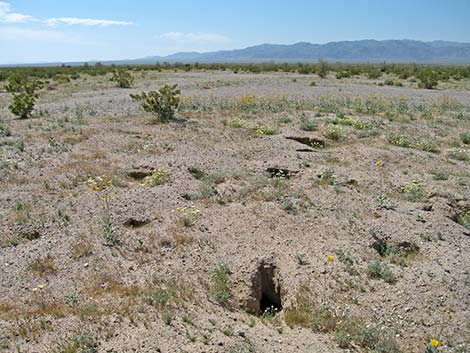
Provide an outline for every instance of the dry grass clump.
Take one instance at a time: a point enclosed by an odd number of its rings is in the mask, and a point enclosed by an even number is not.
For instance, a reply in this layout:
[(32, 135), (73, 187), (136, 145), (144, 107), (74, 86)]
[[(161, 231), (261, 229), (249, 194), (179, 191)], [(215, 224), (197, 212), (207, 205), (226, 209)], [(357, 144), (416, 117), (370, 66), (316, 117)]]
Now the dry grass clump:
[(55, 273), (57, 270), (55, 262), (51, 256), (47, 255), (46, 257), (38, 259), (34, 261), (30, 264), (30, 270), (36, 274), (40, 276), (51, 274)]

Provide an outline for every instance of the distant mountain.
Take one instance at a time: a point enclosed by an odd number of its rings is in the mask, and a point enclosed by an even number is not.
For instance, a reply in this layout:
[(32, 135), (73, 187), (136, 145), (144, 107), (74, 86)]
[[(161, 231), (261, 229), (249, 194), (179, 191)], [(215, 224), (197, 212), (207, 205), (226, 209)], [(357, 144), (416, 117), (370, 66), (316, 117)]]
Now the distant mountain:
[[(304, 42), (289, 45), (271, 44), (263, 44), (242, 49), (228, 50), (201, 53), (197, 52), (183, 52), (165, 56), (152, 56), (143, 58), (124, 60), (100, 61), (104, 64), (153, 64), (157, 62), (182, 63), (257, 63), (270, 61), (275, 62), (316, 62), (320, 60), (332, 62), (361, 63), (376, 63), (380, 62), (411, 63), (470, 64), (470, 43), (464, 43), (444, 41), (437, 41), (427, 42), (412, 40), (360, 40), (358, 41), (349, 41), (331, 42), (324, 44), (315, 44)], [(62, 62), (55, 63), (27, 64), (38, 66), (62, 65)], [(80, 65), (85, 62), (69, 62), (68, 65)], [(93, 60), (87, 62), (92, 65), (97, 62)]]
[(201, 53), (196, 52), (178, 53), (163, 57), (159, 56), (131, 60), (135, 62), (146, 63), (158, 61), (174, 62), (227, 63), (252, 63), (269, 61), (280, 62), (315, 62), (322, 59), (333, 62), (389, 62), (444, 63), (470, 63), (470, 43), (463, 43), (443, 41), (426, 42), (410, 40), (361, 40), (359, 41), (350, 41), (332, 42), (324, 44), (314, 44), (306, 42), (300, 42), (292, 45), (264, 44), (241, 49)]

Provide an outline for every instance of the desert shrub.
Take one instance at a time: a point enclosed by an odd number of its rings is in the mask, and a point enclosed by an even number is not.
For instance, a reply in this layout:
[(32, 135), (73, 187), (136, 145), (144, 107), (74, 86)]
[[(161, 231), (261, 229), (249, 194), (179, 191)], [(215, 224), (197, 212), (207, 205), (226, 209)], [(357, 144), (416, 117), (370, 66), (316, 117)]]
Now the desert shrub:
[(470, 132), (463, 132), (465, 133), (461, 133), (460, 136), (461, 139), (464, 144), (470, 144)]
[(302, 118), (300, 124), (300, 129), (306, 131), (313, 131), (317, 129), (317, 123), (314, 121), (310, 119), (304, 118)]
[(0, 137), (6, 137), (11, 135), (11, 132), (7, 126), (0, 120)]
[(469, 210), (465, 210), (458, 214), (457, 213), (455, 220), (456, 218), (457, 223), (458, 223), (467, 228), (470, 229), (470, 208)]
[(221, 305), (225, 307), (228, 306), (231, 295), (230, 289), (228, 284), (229, 280), (230, 271), (225, 264), (221, 264), (216, 267), (213, 273), (211, 279), (212, 290), (215, 300)]
[(382, 75), (382, 71), (381, 73), (378, 69), (372, 68), (367, 73), (367, 77), (370, 79), (377, 79), (381, 77)]
[(437, 172), (433, 172), (432, 175), (433, 180), (440, 181), (445, 181), (449, 179), (449, 174), (445, 172), (435, 171)]
[(381, 279), (390, 284), (392, 284), (396, 283), (397, 279), (395, 275), (390, 269), (387, 264), (383, 263), (379, 261), (374, 261), (368, 265), (367, 272), (367, 273), (370, 278), (377, 279)]
[(161, 185), (169, 181), (170, 179), (170, 175), (171, 175), (170, 171), (162, 169), (156, 169), (152, 171), (152, 174), (144, 178), (143, 183), (145, 185), (153, 187)]
[(278, 132), (277, 131), (275, 128), (268, 126), (261, 126), (263, 125), (255, 127), (255, 132), (260, 135), (274, 135)]
[(426, 183), (421, 182), (413, 180), (410, 182), (408, 182), (403, 185), (401, 190), (405, 199), (408, 201), (414, 202), (418, 202), (423, 201), (426, 197), (425, 186), (426, 188)]
[(322, 78), (326, 78), (329, 72), (330, 68), (328, 62), (323, 60), (320, 60), (318, 64), (317, 70), (317, 74)]
[(419, 81), (418, 85), (420, 88), (433, 89), (437, 87), (438, 83), (438, 76), (436, 72), (429, 68), (425, 68), (427, 69), (423, 69), (418, 72), (417, 77)]
[(470, 153), (467, 151), (468, 150), (456, 148), (447, 153), (449, 158), (461, 161), (469, 161), (470, 159)]
[(322, 134), (326, 137), (332, 140), (336, 141), (340, 140), (342, 136), (341, 131), (342, 131), (340, 126), (334, 126), (329, 128)]
[(92, 332), (88, 331), (79, 334), (71, 340), (61, 345), (60, 345), (58, 349), (53, 352), (57, 353), (97, 353), (96, 342), (95, 338), (93, 336)]
[(130, 94), (131, 98), (141, 102), (141, 106), (144, 111), (157, 115), (161, 122), (166, 122), (173, 119), (180, 103), (180, 91), (175, 83), (175, 85), (165, 85), (157, 91), (151, 91), (147, 93), (143, 92), (140, 94)]
[(349, 78), (351, 77), (351, 73), (348, 71), (341, 71), (336, 73), (336, 78), (339, 79), (345, 78)]
[(69, 83), (71, 79), (70, 78), (68, 75), (62, 74), (57, 76), (56, 76), (55, 80), (60, 83)]
[(131, 87), (133, 83), (133, 79), (132, 75), (128, 72), (124, 70), (115, 70), (111, 78), (111, 81), (114, 81), (119, 88), (129, 88)]
[(433, 142), (428, 140), (420, 140), (416, 138), (411, 138), (405, 135), (397, 134), (399, 135), (392, 135), (388, 136), (388, 141), (390, 144), (405, 148), (411, 148), (420, 150), (433, 153), (438, 153), (439, 149), (437, 145)]
[(6, 91), (12, 93), (19, 93), (24, 92), (33, 94), (37, 90), (43, 87), (44, 83), (40, 80), (26, 76), (16, 75), (12, 75), (6, 82), (4, 86)]
[(34, 105), (37, 97), (36, 93), (20, 92), (18, 93), (14, 93), (12, 102), (9, 107), (10, 111), (21, 119), (26, 119), (30, 117), (34, 109)]

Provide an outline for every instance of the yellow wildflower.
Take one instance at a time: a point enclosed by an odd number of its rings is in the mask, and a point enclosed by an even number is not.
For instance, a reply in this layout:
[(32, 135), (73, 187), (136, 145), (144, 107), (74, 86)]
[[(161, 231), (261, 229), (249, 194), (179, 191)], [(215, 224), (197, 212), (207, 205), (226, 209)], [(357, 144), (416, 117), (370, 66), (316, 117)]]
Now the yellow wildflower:
[(39, 289), (36, 287), (31, 290), (34, 292), (35, 292)]
[(41, 289), (45, 288), (45, 284), (42, 284), (38, 285), (38, 288)]
[(326, 255), (327, 260), (330, 261), (334, 261), (334, 256), (332, 255)]
[(440, 341), (436, 339), (431, 339), (430, 344), (435, 347), (438, 347), (440, 345)]

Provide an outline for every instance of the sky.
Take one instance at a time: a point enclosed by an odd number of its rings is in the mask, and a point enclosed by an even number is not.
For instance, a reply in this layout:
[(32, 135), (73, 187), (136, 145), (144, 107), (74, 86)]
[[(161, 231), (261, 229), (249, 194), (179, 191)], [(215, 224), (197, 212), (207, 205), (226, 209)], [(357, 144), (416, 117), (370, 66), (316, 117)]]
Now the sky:
[(164, 0), (0, 0), (0, 64), (105, 60), (127, 59), (170, 54), (183, 51), (209, 51), (240, 48), (265, 43), (288, 44), (304, 41), (315, 43), (324, 43), (332, 41), (370, 39), (411, 39), (428, 41), (439, 40), (470, 42), (470, 0), (280, 0)]

